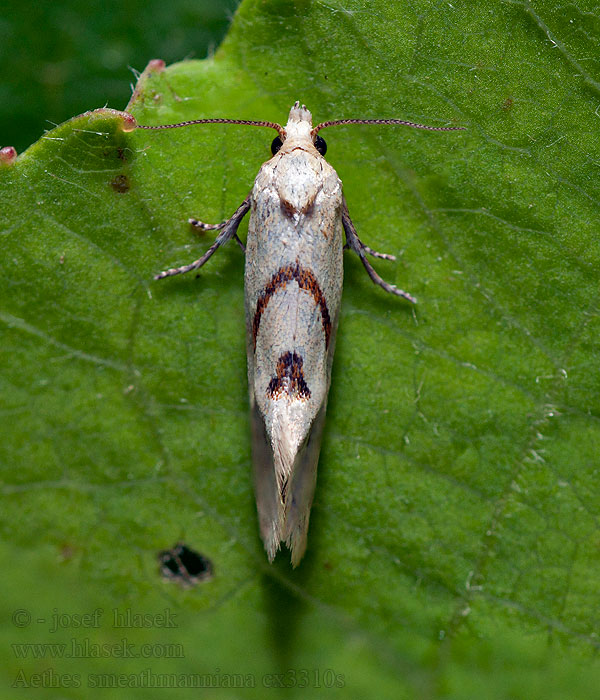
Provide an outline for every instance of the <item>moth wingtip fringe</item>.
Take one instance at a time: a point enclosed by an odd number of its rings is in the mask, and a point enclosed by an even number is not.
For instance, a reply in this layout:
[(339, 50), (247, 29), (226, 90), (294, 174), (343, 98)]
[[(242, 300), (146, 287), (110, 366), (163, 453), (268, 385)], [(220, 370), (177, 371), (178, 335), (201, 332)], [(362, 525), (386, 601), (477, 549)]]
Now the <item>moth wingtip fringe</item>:
[(307, 532), (308, 528), (303, 525), (298, 531), (289, 534), (286, 540), (286, 545), (291, 553), (291, 563), (293, 568), (297, 567), (302, 559), (306, 550), (307, 542)]
[(272, 523), (268, 531), (263, 538), (264, 545), (269, 562), (272, 564), (280, 548), (281, 538), (279, 530), (279, 523)]
[[(272, 564), (283, 542), (291, 553), (291, 563), (293, 568), (297, 567), (305, 554), (307, 543), (307, 532), (308, 528), (303, 526), (298, 526), (286, 535), (276, 527), (265, 537), (264, 544), (269, 562)], [(286, 523), (280, 523), (283, 529)]]
[(275, 544), (273, 541), (272, 543), (266, 546), (266, 550), (268, 559), (270, 564), (272, 564), (279, 549), (279, 543)]

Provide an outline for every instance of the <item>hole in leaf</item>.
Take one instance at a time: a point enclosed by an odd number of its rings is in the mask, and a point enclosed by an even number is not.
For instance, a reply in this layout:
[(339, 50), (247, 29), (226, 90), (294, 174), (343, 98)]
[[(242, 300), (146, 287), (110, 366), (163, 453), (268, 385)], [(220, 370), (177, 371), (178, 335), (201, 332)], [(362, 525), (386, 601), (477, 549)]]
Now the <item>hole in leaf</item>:
[(174, 547), (168, 550), (161, 551), (158, 555), (160, 566), (160, 572), (164, 578), (178, 583), (184, 587), (190, 587), (195, 585), (201, 581), (205, 581), (211, 579), (213, 575), (213, 569), (212, 562), (208, 558), (192, 549), (183, 543), (177, 543)]

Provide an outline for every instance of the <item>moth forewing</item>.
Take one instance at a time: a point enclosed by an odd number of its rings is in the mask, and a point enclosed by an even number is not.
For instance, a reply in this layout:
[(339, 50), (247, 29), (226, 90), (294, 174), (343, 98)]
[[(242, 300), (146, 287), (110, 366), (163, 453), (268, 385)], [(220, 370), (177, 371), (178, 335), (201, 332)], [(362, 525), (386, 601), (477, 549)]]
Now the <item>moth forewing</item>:
[[(272, 122), (229, 119), (202, 119), (168, 125), (136, 126), (147, 129), (166, 129), (195, 124), (229, 123), (275, 128), (279, 135), (272, 143), (273, 157), (261, 167), (251, 192), (229, 220), (214, 226), (190, 218), (191, 225), (202, 230), (221, 229), (216, 241), (202, 257), (188, 265), (156, 274), (157, 279), (199, 269), (221, 245), (234, 237), (243, 248), (236, 231), (246, 211), (251, 211), (246, 249), (245, 288), (249, 398), (251, 411), (254, 481), (261, 536), (271, 562), (283, 541), (290, 548), (293, 567), (298, 564), (305, 551), (332, 368), (343, 280), (343, 231), (346, 237), (346, 246), (358, 254), (371, 279), (385, 290), (413, 302), (417, 301), (409, 294), (383, 281), (368, 261), (366, 255), (393, 260), (393, 256), (377, 253), (361, 242), (352, 223), (337, 174), (323, 157), (327, 146), (318, 133), (323, 128), (339, 124), (361, 124), (402, 125), (437, 131), (458, 130), (462, 127), (432, 127), (396, 119), (348, 119), (324, 122), (313, 128), (311, 113), (297, 102), (292, 107), (285, 128)], [(123, 128), (130, 131), (136, 121), (131, 117)]]

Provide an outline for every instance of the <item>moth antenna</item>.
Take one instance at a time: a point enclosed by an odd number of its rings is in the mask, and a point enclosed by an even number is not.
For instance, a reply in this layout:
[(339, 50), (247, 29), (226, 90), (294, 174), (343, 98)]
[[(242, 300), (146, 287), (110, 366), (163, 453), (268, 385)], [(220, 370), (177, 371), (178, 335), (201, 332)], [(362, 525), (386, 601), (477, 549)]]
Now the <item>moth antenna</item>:
[(322, 122), (312, 129), (311, 134), (314, 137), (321, 129), (337, 125), (355, 124), (380, 125), (400, 125), (407, 126), (419, 129), (434, 131), (445, 131), (466, 130), (466, 127), (440, 127), (425, 125), (408, 121), (396, 119), (341, 119)]
[(158, 125), (144, 125), (136, 124), (136, 128), (150, 130), (169, 129), (201, 124), (233, 124), (254, 126), (272, 128), (277, 130), (282, 139), (285, 138), (285, 129), (280, 125), (276, 123), (268, 121), (257, 121), (219, 118), (208, 118), (204, 119), (191, 120), (172, 124)]

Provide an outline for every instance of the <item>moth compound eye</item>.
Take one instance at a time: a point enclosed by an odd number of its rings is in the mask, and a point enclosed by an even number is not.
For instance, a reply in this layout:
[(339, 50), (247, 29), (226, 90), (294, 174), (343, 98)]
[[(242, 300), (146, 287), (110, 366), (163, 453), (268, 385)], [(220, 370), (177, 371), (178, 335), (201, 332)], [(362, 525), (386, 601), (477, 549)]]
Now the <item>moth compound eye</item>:
[(315, 142), (314, 143), (315, 147), (319, 153), (323, 156), (324, 156), (327, 150), (327, 145), (325, 141), (321, 136), (317, 135), (315, 138)]
[(272, 155), (275, 155), (280, 149), (282, 147), (283, 143), (280, 136), (276, 136), (273, 140), (271, 144), (271, 149)]

